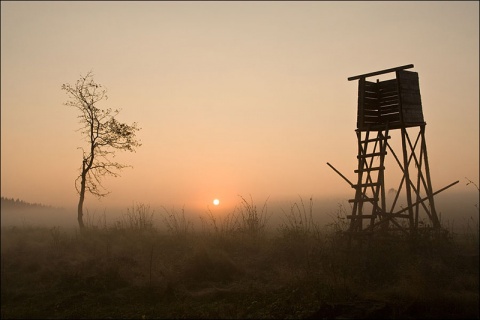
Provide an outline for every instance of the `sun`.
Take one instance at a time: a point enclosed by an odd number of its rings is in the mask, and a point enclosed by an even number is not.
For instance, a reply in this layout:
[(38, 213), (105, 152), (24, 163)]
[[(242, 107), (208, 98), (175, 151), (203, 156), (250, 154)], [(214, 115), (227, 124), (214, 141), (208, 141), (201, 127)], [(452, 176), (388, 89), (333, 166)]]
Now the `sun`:
[(214, 205), (217, 206), (221, 203), (220, 202), (218, 199), (214, 199), (213, 202)]

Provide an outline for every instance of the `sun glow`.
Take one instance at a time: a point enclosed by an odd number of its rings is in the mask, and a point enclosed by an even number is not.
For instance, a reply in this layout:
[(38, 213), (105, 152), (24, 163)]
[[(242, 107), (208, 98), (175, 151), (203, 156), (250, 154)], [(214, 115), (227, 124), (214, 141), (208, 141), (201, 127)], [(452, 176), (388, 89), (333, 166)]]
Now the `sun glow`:
[(219, 205), (220, 201), (218, 199), (214, 199), (213, 202), (214, 205), (217, 206)]

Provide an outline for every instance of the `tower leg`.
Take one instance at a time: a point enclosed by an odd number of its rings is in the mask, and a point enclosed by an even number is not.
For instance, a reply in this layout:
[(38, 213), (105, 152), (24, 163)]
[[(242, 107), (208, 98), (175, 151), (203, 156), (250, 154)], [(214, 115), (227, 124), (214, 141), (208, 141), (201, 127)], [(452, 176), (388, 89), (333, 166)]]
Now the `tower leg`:
[(412, 198), (411, 193), (411, 183), (409, 173), (409, 163), (407, 149), (407, 141), (406, 141), (408, 134), (406, 128), (401, 128), (402, 147), (403, 155), (403, 171), (405, 182), (407, 201), (409, 219), (409, 223), (410, 231), (413, 231), (415, 227), (414, 223), (413, 206)]
[(429, 199), (431, 213), (431, 217), (434, 229), (438, 229), (441, 227), (440, 222), (437, 215), (434, 202), (432, 183), (431, 182), (429, 165), (428, 160), (427, 149), (425, 139), (425, 125), (420, 126), (421, 140), (421, 147), (423, 152), (424, 158), (425, 171), (427, 183), (427, 188), (426, 192)]

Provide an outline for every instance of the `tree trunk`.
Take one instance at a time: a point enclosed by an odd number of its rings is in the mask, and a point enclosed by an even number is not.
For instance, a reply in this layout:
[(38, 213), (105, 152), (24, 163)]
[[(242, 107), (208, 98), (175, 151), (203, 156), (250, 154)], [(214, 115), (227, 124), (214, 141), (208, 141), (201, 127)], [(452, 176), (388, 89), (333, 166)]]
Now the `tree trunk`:
[(84, 231), (85, 227), (84, 223), (83, 222), (83, 205), (85, 197), (86, 182), (86, 178), (85, 161), (83, 162), (81, 180), (81, 185), (79, 195), (80, 195), (79, 199), (78, 208), (78, 213), (77, 218), (79, 225), (80, 231)]
[(84, 191), (82, 191), (80, 195), (80, 197), (78, 205), (78, 213), (77, 218), (79, 225), (80, 231), (83, 231), (85, 227), (83, 221), (83, 209), (84, 195)]

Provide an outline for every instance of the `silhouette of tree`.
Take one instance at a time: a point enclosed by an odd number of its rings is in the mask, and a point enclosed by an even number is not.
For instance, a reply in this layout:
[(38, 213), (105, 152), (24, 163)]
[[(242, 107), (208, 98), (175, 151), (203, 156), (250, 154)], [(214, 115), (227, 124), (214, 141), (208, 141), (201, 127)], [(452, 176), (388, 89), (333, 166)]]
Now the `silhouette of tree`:
[(111, 160), (118, 149), (132, 152), (141, 145), (135, 133), (140, 130), (135, 122), (130, 125), (119, 122), (116, 118), (120, 110), (113, 110), (109, 108), (104, 110), (96, 107), (100, 101), (108, 99), (105, 88), (94, 81), (92, 71), (85, 76), (76, 81), (75, 85), (63, 84), (61, 89), (67, 92), (69, 99), (64, 105), (76, 108), (79, 112), (79, 122), (81, 126), (78, 130), (83, 135), (88, 146), (86, 149), (79, 147), (82, 151), (82, 162), (79, 175), (75, 181), (75, 186), (79, 195), (78, 210), (78, 221), (80, 229), (84, 231), (83, 214), (83, 207), (86, 191), (100, 198), (109, 194), (103, 186), (102, 181), (104, 176), (118, 177), (121, 170), (126, 167), (132, 167)]

